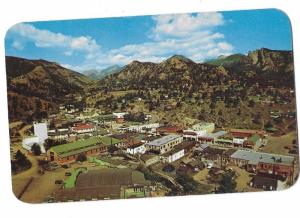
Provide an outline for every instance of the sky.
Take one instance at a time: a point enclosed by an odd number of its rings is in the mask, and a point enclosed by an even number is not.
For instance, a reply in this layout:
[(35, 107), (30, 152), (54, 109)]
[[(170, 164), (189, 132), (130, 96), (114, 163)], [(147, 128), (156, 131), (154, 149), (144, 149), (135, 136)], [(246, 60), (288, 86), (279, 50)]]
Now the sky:
[(7, 32), (5, 40), (6, 55), (21, 57), (29, 59), (43, 59), (56, 62), (67, 68), (81, 72), (92, 69), (102, 69), (114, 65), (123, 66), (135, 60), (141, 61), (160, 62), (174, 55), (183, 55), (198, 63), (221, 56), (239, 53), (244, 54), (263, 47), (278, 50), (292, 50), (292, 33), (289, 19), (282, 11), (270, 9), (271, 10), (258, 10), (223, 12), (195, 13), (129, 17), (89, 19), (57, 21), (49, 21), (25, 23), (19, 23), (11, 27)]

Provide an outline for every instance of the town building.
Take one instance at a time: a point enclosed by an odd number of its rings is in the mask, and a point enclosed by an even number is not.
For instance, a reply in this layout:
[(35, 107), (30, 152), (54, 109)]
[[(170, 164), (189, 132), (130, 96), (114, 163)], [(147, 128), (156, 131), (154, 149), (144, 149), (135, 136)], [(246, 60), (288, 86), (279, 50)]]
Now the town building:
[(171, 163), (181, 158), (185, 155), (184, 148), (179, 147), (181, 146), (176, 146), (176, 147), (168, 152), (167, 152), (162, 155), (163, 157), (163, 161), (166, 162)]
[(75, 162), (77, 158), (80, 154), (84, 154), (87, 156), (93, 156), (98, 155), (98, 154), (107, 152), (109, 146), (112, 145), (116, 145), (121, 142), (117, 139), (110, 137), (103, 137), (101, 138), (95, 137), (84, 140), (81, 140), (70, 143), (54, 146), (50, 148), (47, 152), (47, 157), (49, 161), (53, 161), (62, 164)]
[(163, 135), (176, 134), (182, 134), (183, 132), (183, 128), (180, 126), (161, 126), (157, 128), (156, 131), (157, 134), (163, 136)]
[(201, 131), (205, 133), (211, 133), (213, 132), (215, 128), (215, 124), (213, 123), (202, 122), (200, 123), (195, 124), (192, 126), (192, 130), (197, 131)]
[(48, 132), (47, 123), (45, 122), (41, 123), (34, 123), (33, 128), (34, 126), (34, 135), (38, 137), (39, 139), (39, 143), (42, 144), (44, 143), (47, 138), (48, 140)]
[(113, 116), (115, 119), (116, 123), (120, 124), (123, 123), (124, 123), (124, 116), (128, 113), (124, 112), (115, 112), (114, 111)]
[(91, 135), (96, 131), (96, 127), (92, 124), (88, 123), (77, 123), (74, 125), (75, 126), (71, 128), (73, 132), (75, 132), (77, 134), (87, 134)]
[(159, 162), (160, 161), (160, 157), (158, 155), (152, 154), (142, 154), (140, 158), (143, 164), (147, 167)]
[(28, 151), (31, 152), (32, 147), (35, 143), (36, 144), (40, 146), (41, 153), (45, 153), (46, 152), (45, 150), (44, 143), (47, 138), (48, 140), (48, 134), (47, 123), (45, 122), (41, 123), (35, 123), (33, 124), (34, 132), (34, 136), (25, 137), (22, 141), (22, 147)]
[(200, 136), (198, 137), (198, 141), (202, 142), (203, 143), (215, 143), (216, 140), (227, 134), (227, 132), (225, 131), (217, 131), (219, 132), (212, 133), (208, 133), (202, 136)]
[(158, 123), (151, 123), (147, 124), (135, 125), (131, 125), (126, 129), (131, 132), (146, 133), (155, 133), (157, 128), (161, 125)]
[(257, 173), (262, 173), (266, 174), (282, 176), (283, 178), (287, 178), (291, 181), (293, 181), (294, 170), (295, 158), (292, 156), (288, 156), (276, 154), (258, 152), (250, 150), (238, 150), (231, 155), (231, 159), (236, 166), (245, 167), (247, 171)]
[(230, 129), (229, 132), (233, 137), (243, 138), (247, 137), (247, 138), (252, 136), (252, 135), (256, 134), (263, 138), (264, 137), (268, 136), (267, 135), (266, 131), (262, 130), (258, 130), (242, 129)]
[(172, 134), (172, 135), (163, 136), (163, 137), (156, 139), (147, 143), (146, 144), (146, 149), (148, 150), (155, 151), (161, 154), (165, 153), (169, 151), (177, 145), (183, 141), (183, 137), (180, 135), (176, 135)]
[(199, 141), (199, 137), (204, 136), (206, 134), (205, 131), (201, 131), (189, 130), (184, 130), (183, 132), (183, 136), (184, 140), (186, 140)]
[(278, 184), (278, 180), (271, 178), (267, 177), (256, 175), (255, 174), (249, 183), (250, 186), (256, 188), (262, 189), (268, 191), (277, 190)]
[(132, 155), (139, 154), (144, 154), (146, 151), (145, 144), (143, 142), (139, 142), (127, 147), (126, 152), (132, 154)]

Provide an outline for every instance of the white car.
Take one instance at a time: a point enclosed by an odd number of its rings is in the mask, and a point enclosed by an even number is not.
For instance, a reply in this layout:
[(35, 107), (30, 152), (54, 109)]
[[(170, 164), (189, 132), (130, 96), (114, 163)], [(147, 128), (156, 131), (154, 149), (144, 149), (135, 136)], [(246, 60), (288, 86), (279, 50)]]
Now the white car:
[(207, 169), (211, 169), (213, 167), (213, 163), (208, 163), (207, 165)]

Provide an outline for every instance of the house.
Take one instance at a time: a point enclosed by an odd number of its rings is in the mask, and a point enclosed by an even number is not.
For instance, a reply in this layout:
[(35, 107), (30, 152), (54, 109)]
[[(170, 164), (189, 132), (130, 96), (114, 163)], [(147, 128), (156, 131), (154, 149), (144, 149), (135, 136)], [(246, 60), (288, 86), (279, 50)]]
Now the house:
[(200, 123), (195, 124), (192, 126), (192, 130), (197, 131), (203, 131), (205, 133), (211, 133), (213, 132), (215, 128), (215, 124), (213, 123), (202, 122)]
[(160, 157), (158, 155), (150, 154), (142, 154), (140, 158), (143, 164), (147, 167), (152, 165), (160, 161)]
[(291, 181), (293, 181), (294, 170), (295, 158), (292, 156), (281, 155), (268, 153), (258, 152), (250, 150), (242, 150), (240, 149), (233, 153), (231, 156), (232, 161), (238, 166), (242, 167), (244, 166), (248, 172), (263, 173), (273, 175), (278, 175), (287, 178)]
[(147, 143), (146, 144), (146, 149), (149, 150), (156, 151), (161, 154), (165, 153), (169, 151), (177, 145), (183, 141), (183, 137), (179, 135), (175, 135), (173, 134), (171, 135), (163, 136), (163, 137), (156, 139)]
[(276, 190), (277, 190), (278, 182), (278, 180), (271, 178), (257, 175), (253, 176), (253, 177), (249, 183), (250, 186), (252, 187), (261, 189), (269, 191)]
[(71, 128), (73, 132), (75, 132), (77, 134), (90, 134), (90, 135), (94, 132), (96, 131), (96, 127), (92, 124), (86, 123), (79, 123), (75, 124), (75, 126)]
[(137, 154), (144, 154), (146, 151), (145, 144), (143, 142), (139, 142), (127, 147), (126, 152), (132, 154), (132, 155)]
[(76, 180), (75, 187), (71, 188), (60, 189), (53, 194), (54, 201), (58, 202), (65, 201), (80, 201), (89, 200), (112, 199), (126, 198), (139, 197), (145, 197), (145, 188), (150, 186), (150, 182), (145, 179), (143, 173), (135, 170), (127, 169), (101, 169), (99, 170), (92, 170), (85, 172), (79, 174)]

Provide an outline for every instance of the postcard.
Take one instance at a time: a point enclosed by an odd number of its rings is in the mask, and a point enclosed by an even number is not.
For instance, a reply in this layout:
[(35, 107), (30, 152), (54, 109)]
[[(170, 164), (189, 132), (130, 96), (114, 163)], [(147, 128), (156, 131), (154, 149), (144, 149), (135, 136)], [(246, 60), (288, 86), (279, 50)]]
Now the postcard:
[(284, 190), (293, 185), (298, 177), (299, 169), (292, 31), (289, 19), (285, 13), (276, 9), (153, 15), (144, 16), (31, 22), (17, 23), (8, 30), (5, 38), (6, 58), (7, 90), (13, 192), (19, 200), (29, 203), (43, 203), (156, 197)]

